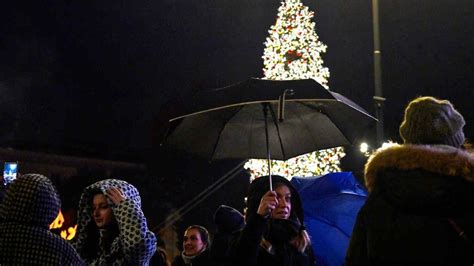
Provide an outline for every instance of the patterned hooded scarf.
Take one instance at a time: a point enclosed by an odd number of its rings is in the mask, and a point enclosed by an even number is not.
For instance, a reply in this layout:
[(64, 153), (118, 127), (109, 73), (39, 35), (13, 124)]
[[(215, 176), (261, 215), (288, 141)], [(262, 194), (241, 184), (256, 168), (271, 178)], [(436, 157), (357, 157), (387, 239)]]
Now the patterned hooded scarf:
[(82, 264), (81, 259), (71, 245), (65, 240), (49, 231), (49, 226), (57, 216), (60, 209), (60, 201), (55, 188), (52, 183), (47, 177), (37, 174), (25, 174), (20, 177), (11, 184), (8, 188), (4, 199), (0, 206), (0, 265), (23, 265), (27, 264), (44, 265), (75, 265)]
[[(149, 261), (156, 249), (156, 238), (154, 234), (148, 230), (146, 219), (141, 209), (141, 200), (137, 189), (132, 185), (124, 181), (115, 179), (107, 179), (95, 183), (85, 188), (82, 195), (79, 203), (78, 218), (78, 226), (74, 246), (83, 259), (89, 264), (96, 265), (148, 265)], [(126, 198), (119, 204), (115, 205), (107, 198), (108, 203), (112, 210), (117, 224), (117, 230), (114, 234), (109, 248), (105, 249), (99, 245), (92, 256), (88, 250), (91, 243), (100, 243), (109, 232), (103, 229), (99, 230), (96, 226), (92, 216), (92, 200), (94, 195), (98, 193), (102, 193), (107, 196), (107, 190), (113, 187), (121, 189)]]

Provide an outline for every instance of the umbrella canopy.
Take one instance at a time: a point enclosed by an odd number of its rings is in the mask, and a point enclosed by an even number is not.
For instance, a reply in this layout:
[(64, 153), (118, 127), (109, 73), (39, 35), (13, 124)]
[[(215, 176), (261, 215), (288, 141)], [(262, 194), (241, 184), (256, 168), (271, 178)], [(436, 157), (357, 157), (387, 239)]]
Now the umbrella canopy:
[(251, 158), (268, 159), (270, 150), (272, 159), (285, 160), (303, 154), (317, 150), (352, 144), (359, 134), (365, 130), (370, 123), (377, 120), (356, 104), (340, 94), (327, 90), (314, 80), (300, 80), (280, 81), (256, 79), (251, 79), (226, 87), (203, 92), (195, 98), (196, 107), (190, 113), (170, 120), (174, 129), (170, 131), (163, 143), (164, 147), (169, 147), (201, 156), (210, 160), (230, 158), (246, 159)]
[(318, 265), (343, 265), (353, 227), (355, 223), (358, 212), (366, 200), (367, 194), (366, 190), (358, 183), (353, 175), (349, 172), (342, 172), (340, 173), (333, 173), (318, 177), (293, 178), (291, 181), (298, 191), (304, 207), (305, 223), (312, 240), (312, 245)]

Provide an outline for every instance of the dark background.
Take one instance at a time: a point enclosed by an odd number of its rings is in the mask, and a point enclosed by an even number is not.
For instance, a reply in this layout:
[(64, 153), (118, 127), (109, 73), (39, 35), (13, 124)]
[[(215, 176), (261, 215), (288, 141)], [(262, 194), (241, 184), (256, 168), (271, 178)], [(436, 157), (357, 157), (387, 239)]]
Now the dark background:
[[(232, 161), (209, 164), (197, 158), (161, 151), (158, 144), (168, 118), (191, 103), (193, 94), (199, 90), (224, 86), (252, 77), (262, 77), (264, 43), (269, 27), (274, 23), (280, 1), (260, 0), (205, 0), (61, 1), (57, 0), (5, 2), (0, 9), (0, 146), (18, 149), (104, 159), (144, 163), (149, 167), (149, 172), (135, 180), (147, 200), (147, 214), (156, 225), (172, 210), (188, 201), (238, 162)], [(399, 142), (398, 131), (404, 106), (415, 96), (430, 95), (450, 99), (466, 118), (466, 137), (473, 138), (474, 26), (474, 3), (470, 0), (400, 0), (396, 1), (380, 0), (380, 14), (383, 90), (387, 99), (385, 107), (385, 136)], [(346, 96), (373, 113), (373, 59), (371, 1), (325, 0), (305, 0), (304, 4), (315, 12), (316, 31), (329, 50), (322, 57), (331, 74), (329, 85), (331, 89)], [(210, 224), (210, 216), (219, 203), (225, 203), (241, 209), (248, 177), (243, 172), (237, 178), (184, 218), (181, 227), (193, 223)], [(370, 143), (373, 133), (366, 133)], [(349, 155), (356, 154), (348, 147)], [(360, 167), (360, 158), (355, 163)]]

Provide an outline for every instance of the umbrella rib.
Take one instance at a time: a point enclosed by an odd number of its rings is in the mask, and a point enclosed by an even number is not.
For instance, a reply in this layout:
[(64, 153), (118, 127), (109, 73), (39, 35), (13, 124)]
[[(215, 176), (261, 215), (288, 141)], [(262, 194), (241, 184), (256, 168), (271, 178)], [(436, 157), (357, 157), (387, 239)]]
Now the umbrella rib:
[[(221, 128), (216, 139), (216, 141), (213, 146), (214, 146), (212, 151), (210, 160), (211, 162), (214, 157), (217, 147), (222, 135), (222, 133), (224, 130), (227, 124), (227, 122), (226, 122)], [(232, 120), (232, 118), (236, 116), (236, 115), (243, 107), (244, 106), (240, 106), (232, 115), (227, 121), (228, 121)]]
[(336, 100), (336, 102), (342, 103), (359, 112), (375, 120), (376, 121), (378, 121), (378, 119), (369, 114), (367, 111), (360, 107), (358, 109), (356, 104), (351, 100), (340, 94), (332, 91), (333, 92), (330, 92)]
[[(202, 110), (183, 115), (169, 119), (169, 123), (170, 122), (187, 117), (188, 117), (205, 113), (213, 111), (217, 111), (223, 109), (244, 105), (251, 105), (259, 103), (277, 103), (280, 101), (278, 100), (265, 99), (261, 100), (249, 101), (246, 102), (232, 103), (224, 106), (214, 107), (207, 109)], [(285, 102), (306, 101), (310, 101), (315, 99), (309, 99), (299, 98), (297, 99), (285, 99)], [(334, 102), (338, 100), (330, 99), (318, 99), (316, 100), (320, 101)]]
[[(320, 112), (321, 113), (325, 115), (329, 118), (330, 118), (329, 114), (324, 112), (321, 110), (309, 104), (302, 102), (301, 103), (301, 104), (307, 107)], [(347, 139), (346, 135), (344, 133), (337, 124), (333, 123), (333, 124), (339, 131), (344, 138), (348, 143), (352, 144), (352, 142), (351, 141)]]
[[(302, 119), (298, 114), (297, 118), (301, 121), (304, 126), (305, 124), (305, 127), (304, 127), (310, 136), (312, 136), (314, 135), (310, 132), (312, 131), (308, 129), (310, 128), (304, 123), (303, 123)], [(305, 106), (307, 106), (303, 103), (305, 102), (298, 102), (301, 104)], [(315, 142), (313, 142), (314, 146), (317, 146), (317, 143)], [(315, 151), (314, 149), (313, 151)]]
[(276, 127), (277, 134), (279, 139), (280, 146), (283, 158), (286, 158), (286, 153), (283, 144), (282, 139), (280, 133), (278, 122), (278, 120), (277, 120), (273, 109), (269, 103), (270, 114), (271, 112), (272, 119)]
[[(307, 127), (305, 123), (301, 123), (306, 126), (304, 127), (310, 136), (314, 136), (313, 135), (311, 131), (308, 126)], [(299, 102), (299, 101), (297, 102), (304, 106), (310, 107), (313, 109), (315, 109), (311, 107), (312, 106), (309, 106), (303, 102)], [(298, 114), (297, 118), (301, 121), (303, 120), (301, 118)], [(314, 146), (317, 146), (318, 145), (317, 142), (315, 142), (313, 141)], [(321, 150), (319, 149), (314, 148), (311, 152), (313, 152), (317, 150)], [(318, 112), (319, 110), (316, 109)]]

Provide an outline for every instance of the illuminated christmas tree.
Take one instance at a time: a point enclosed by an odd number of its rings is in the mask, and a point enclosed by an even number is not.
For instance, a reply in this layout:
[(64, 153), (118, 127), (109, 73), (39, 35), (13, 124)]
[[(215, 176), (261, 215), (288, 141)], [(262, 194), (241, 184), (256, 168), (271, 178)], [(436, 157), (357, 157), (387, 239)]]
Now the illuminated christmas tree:
[[(315, 29), (315, 24), (312, 20), (315, 13), (302, 4), (300, 0), (285, 0), (279, 8), (275, 24), (271, 26), (269, 32), (270, 36), (266, 40), (263, 58), (264, 62), (264, 77), (267, 79), (278, 80), (313, 79), (329, 90), (327, 85), (329, 74), (328, 68), (323, 66), (321, 54), (326, 52), (327, 46), (320, 41)], [(286, 161), (272, 161), (272, 173), (290, 178), (294, 176), (315, 176), (340, 171), (340, 160), (345, 154), (342, 147), (322, 150), (296, 157)], [(243, 167), (249, 170), (252, 178), (268, 174), (267, 160), (250, 159)]]

